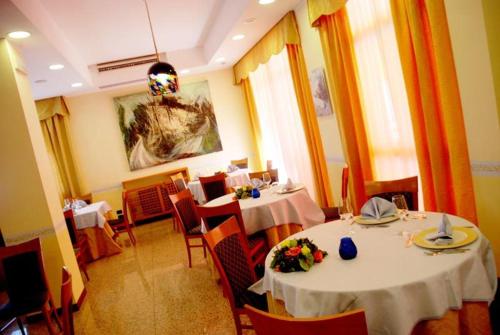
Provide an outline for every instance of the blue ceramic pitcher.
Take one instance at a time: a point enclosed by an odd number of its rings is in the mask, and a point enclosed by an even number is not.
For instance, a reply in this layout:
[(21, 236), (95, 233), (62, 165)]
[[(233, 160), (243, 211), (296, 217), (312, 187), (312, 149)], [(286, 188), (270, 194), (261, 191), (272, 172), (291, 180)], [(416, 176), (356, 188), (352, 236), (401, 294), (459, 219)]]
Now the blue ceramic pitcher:
[(252, 195), (252, 198), (259, 198), (260, 196), (260, 190), (259, 192), (258, 188), (253, 188), (251, 195)]

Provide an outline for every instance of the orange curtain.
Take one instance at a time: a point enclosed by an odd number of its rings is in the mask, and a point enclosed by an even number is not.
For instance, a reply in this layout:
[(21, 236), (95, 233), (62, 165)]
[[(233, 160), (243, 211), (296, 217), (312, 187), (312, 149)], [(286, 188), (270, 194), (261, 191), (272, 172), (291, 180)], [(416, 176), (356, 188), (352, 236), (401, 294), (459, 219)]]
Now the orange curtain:
[(364, 184), (364, 180), (372, 180), (372, 162), (364, 126), (355, 55), (349, 23), (345, 7), (341, 8), (331, 15), (324, 15), (312, 24), (318, 27), (321, 41), (330, 93), (333, 98), (336, 110), (347, 162), (349, 166), (351, 178), (350, 191), (354, 210), (358, 213), (366, 199)]
[(296, 96), (307, 144), (312, 167), (317, 199), (320, 205), (324, 207), (333, 205), (333, 201), (324, 151), (311, 91), (306, 67), (302, 49), (300, 45), (294, 44), (287, 44), (287, 52)]
[(445, 212), (457, 215), (477, 223), (473, 186), (463, 117), (457, 79), (443, 0), (391, 0), (391, 7), (411, 113), (426, 210)]

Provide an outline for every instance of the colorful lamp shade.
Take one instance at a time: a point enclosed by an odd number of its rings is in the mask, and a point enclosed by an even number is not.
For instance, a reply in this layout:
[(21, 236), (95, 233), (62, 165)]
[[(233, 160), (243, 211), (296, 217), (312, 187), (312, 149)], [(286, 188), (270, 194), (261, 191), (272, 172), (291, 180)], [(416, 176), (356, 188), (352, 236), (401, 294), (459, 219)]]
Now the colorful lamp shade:
[(178, 82), (178, 78), (177, 73), (172, 65), (164, 62), (157, 62), (150, 67), (148, 71), (148, 83), (150, 91), (153, 96), (163, 96), (177, 92), (179, 88)]

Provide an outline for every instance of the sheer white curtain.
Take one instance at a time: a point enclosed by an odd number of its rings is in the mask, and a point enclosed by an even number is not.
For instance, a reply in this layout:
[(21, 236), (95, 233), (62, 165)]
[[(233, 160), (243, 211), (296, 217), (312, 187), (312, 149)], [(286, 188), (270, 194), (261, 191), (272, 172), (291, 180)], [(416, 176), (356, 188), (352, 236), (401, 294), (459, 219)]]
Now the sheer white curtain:
[(286, 47), (281, 53), (272, 57), (268, 63), (259, 66), (256, 71), (252, 72), (249, 77), (252, 88), (262, 134), (262, 155), (264, 160), (273, 160), (273, 166), (279, 170), (280, 183), (286, 182), (287, 178), (291, 178), (293, 182), (301, 182), (307, 187), (309, 194), (315, 194), (313, 179), (308, 151), (293, 84)]
[(386, 180), (403, 178), (418, 175), (418, 166), (408, 103), (391, 13), (389, 0), (351, 0), (346, 3), (352, 32), (359, 74), (364, 111), (365, 124), (369, 144), (373, 159), (375, 179), (380, 180)]

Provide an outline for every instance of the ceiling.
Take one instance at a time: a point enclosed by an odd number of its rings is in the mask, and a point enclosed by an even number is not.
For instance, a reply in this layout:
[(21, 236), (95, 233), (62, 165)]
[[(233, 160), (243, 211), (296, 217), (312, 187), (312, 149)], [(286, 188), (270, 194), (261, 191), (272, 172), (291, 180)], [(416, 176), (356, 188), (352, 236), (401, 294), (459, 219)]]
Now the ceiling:
[[(107, 72), (98, 72), (95, 64), (153, 54), (154, 48), (145, 7), (144, 0), (0, 0), (0, 39), (12, 31), (23, 30), (31, 33), (30, 38), (10, 42), (21, 51), (31, 81), (34, 99), (40, 99), (53, 96), (78, 94), (145, 81), (147, 70), (151, 63)], [(232, 66), (282, 17), (304, 0), (278, 0), (268, 5), (260, 5), (257, 0), (147, 0), (158, 50), (162, 57), (175, 66), (181, 77), (212, 71)], [(58, 71), (49, 70), (49, 64), (63, 64), (65, 68)], [(244, 33), (245, 39), (234, 41), (232, 36)], [(82, 83), (82, 87), (72, 87), (71, 83)]]

